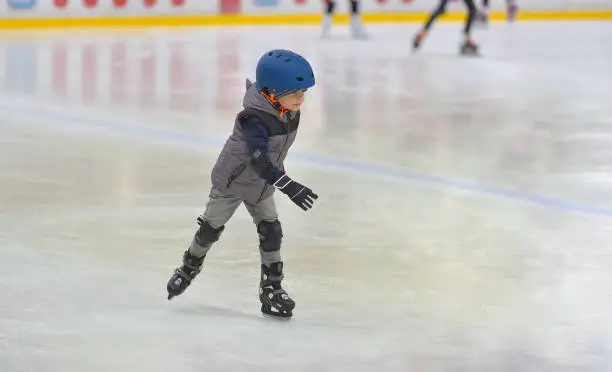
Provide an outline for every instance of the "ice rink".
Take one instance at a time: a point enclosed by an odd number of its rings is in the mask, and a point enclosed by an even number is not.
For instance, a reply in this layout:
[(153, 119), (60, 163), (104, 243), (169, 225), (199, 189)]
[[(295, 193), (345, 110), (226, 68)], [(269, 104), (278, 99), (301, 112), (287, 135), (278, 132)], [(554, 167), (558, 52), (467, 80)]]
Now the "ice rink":
[[(438, 24), (420, 52), (412, 54), (409, 46), (417, 24), (368, 26), (371, 40), (351, 41), (346, 28), (334, 28), (335, 38), (321, 41), (318, 27), (249, 27), (155, 30), (7, 32), (0, 35), (0, 372), (37, 372), (388, 371), (399, 372), (610, 372), (612, 363), (612, 23), (496, 23), (475, 33), (484, 57), (462, 58), (457, 55), (461, 24)], [(259, 253), (256, 230), (244, 207), (240, 209), (210, 253), (200, 276), (183, 295), (167, 302), (165, 285), (196, 230), (195, 218), (203, 211), (210, 185), (209, 172), (241, 106), (245, 78), (253, 78), (258, 56), (272, 48), (292, 48), (311, 60), (319, 83), (307, 95), (299, 135), (286, 164), (291, 177), (311, 187), (320, 197), (312, 212), (305, 213), (278, 192), (276, 196), (284, 232), (285, 286), (297, 303), (294, 317), (289, 323), (261, 317), (258, 298)]]

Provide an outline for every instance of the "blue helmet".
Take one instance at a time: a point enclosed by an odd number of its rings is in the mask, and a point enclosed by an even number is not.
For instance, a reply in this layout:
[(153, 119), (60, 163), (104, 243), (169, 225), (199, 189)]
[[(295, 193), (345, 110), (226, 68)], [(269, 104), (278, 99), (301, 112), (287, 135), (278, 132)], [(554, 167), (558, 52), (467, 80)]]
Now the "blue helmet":
[(315, 86), (315, 79), (313, 71), (310, 64), (306, 59), (294, 52), (287, 50), (278, 49), (269, 51), (261, 57), (258, 63), (256, 71), (256, 88), (260, 92), (267, 88), (268, 94), (273, 94), (278, 97)]

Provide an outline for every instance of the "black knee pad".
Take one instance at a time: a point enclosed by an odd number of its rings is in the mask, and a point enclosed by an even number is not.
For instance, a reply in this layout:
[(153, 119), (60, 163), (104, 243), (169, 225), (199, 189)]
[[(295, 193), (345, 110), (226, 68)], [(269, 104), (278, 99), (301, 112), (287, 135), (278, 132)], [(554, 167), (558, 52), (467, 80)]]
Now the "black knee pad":
[(281, 225), (279, 221), (275, 220), (276, 221), (264, 221), (260, 222), (257, 226), (257, 230), (259, 235), (261, 249), (265, 252), (271, 252), (280, 250), (283, 236), (282, 231)]
[(355, 15), (359, 13), (359, 4), (358, 0), (350, 0), (351, 14)]
[(216, 229), (211, 226), (208, 222), (204, 220), (199, 216), (197, 220), (200, 226), (198, 230), (195, 235), (195, 239), (197, 244), (203, 247), (207, 247), (209, 246), (218, 240), (225, 227), (226, 226), (222, 226)]
[(326, 13), (328, 14), (332, 14), (334, 12), (335, 6), (335, 0), (327, 0), (327, 4)]

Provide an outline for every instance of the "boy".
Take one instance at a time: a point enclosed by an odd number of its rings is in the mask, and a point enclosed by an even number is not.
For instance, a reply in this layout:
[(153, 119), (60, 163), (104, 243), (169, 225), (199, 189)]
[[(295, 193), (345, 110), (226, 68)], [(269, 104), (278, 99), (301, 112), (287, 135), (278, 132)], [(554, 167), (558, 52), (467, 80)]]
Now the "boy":
[(261, 259), (260, 300), (262, 305), (261, 310), (264, 314), (287, 318), (291, 318), (295, 303), (281, 286), (283, 275), (283, 265), (280, 254), (282, 232), (273, 196), (274, 190), (278, 189), (304, 210), (310, 209), (318, 196), (309, 188), (293, 180), (285, 174), (283, 162), (295, 138), (300, 119), (300, 107), (304, 101), (304, 92), (315, 84), (314, 73), (308, 61), (296, 53), (286, 50), (272, 50), (262, 56), (257, 64), (255, 85), (247, 81), (247, 88), (243, 101), (244, 109), (237, 115), (233, 131), (226, 142), (211, 173), (212, 186), (205, 212), (197, 220), (200, 226), (195, 235), (189, 248), (183, 255), (183, 265), (175, 271), (167, 285), (168, 299), (182, 294), (201, 270), (205, 256), (214, 242), (218, 240), (227, 223), (240, 204), (244, 203), (257, 228)]
[[(350, 28), (352, 37), (357, 39), (360, 38), (366, 38), (367, 36), (363, 30), (361, 21), (359, 4), (359, 0), (350, 0)], [(336, 0), (325, 0), (325, 13), (323, 17), (322, 27), (323, 31), (322, 33), (323, 37), (328, 37), (331, 31), (333, 16), (336, 4)]]
[[(470, 55), (478, 54), (478, 46), (471, 38), (471, 31), (472, 25), (477, 15), (477, 9), (474, 3), (474, 0), (463, 0), (467, 8), (468, 12), (463, 33), (464, 33), (464, 40), (460, 48), (461, 54)], [(450, 0), (440, 0), (438, 6), (430, 16), (424, 26), (413, 39), (413, 49), (418, 49), (427, 33), (428, 33), (436, 19), (440, 16), (445, 13), (447, 5)]]

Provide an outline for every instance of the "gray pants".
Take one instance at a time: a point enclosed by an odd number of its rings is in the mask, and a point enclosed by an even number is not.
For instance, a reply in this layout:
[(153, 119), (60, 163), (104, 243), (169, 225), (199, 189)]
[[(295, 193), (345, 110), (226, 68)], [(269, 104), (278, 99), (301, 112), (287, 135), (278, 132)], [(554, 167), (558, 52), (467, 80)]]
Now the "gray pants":
[[(201, 217), (211, 225), (215, 229), (225, 225), (230, 219), (241, 204), (244, 203), (255, 224), (256, 225), (263, 221), (267, 221), (271, 222), (278, 219), (277, 211), (273, 195), (255, 204), (251, 204), (244, 201), (237, 195), (231, 195), (224, 194), (217, 189), (213, 187), (210, 192), (209, 199), (205, 210)], [(280, 251), (266, 252), (260, 249), (261, 262), (268, 266), (273, 263), (281, 261)], [(196, 243), (194, 238), (189, 249), (190, 253), (197, 257), (201, 257), (207, 254), (211, 246), (203, 247)]]

